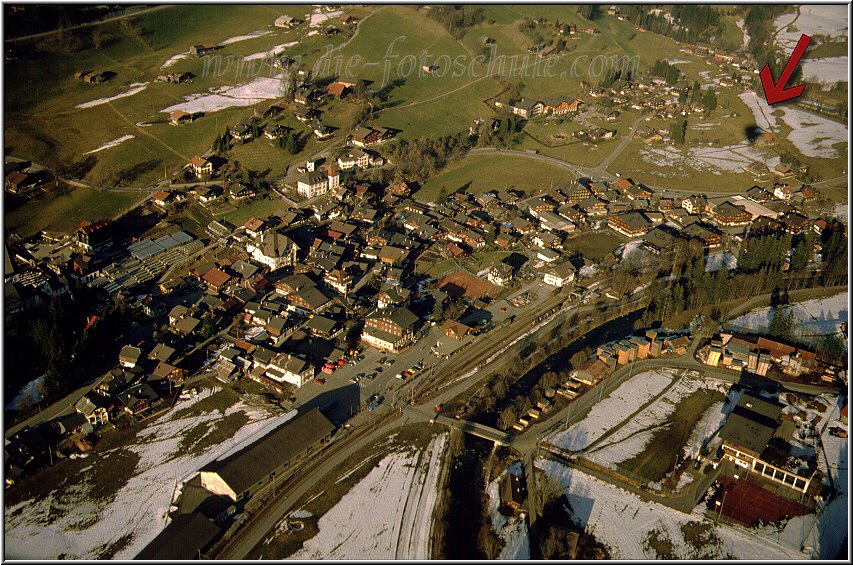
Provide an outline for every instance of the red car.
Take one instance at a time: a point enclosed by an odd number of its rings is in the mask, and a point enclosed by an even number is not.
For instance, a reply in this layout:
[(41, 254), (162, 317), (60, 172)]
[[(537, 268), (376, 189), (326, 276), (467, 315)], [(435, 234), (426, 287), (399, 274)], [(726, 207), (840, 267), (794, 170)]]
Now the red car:
[(508, 310), (504, 307), (501, 307), (499, 310), (499, 312), (503, 313), (507, 311)]
[(346, 363), (347, 362), (343, 359), (340, 359), (337, 363), (338, 366), (344, 366)]
[(321, 385), (325, 383), (325, 379), (323, 378), (318, 378), (318, 379), (313, 380), (314, 384)]

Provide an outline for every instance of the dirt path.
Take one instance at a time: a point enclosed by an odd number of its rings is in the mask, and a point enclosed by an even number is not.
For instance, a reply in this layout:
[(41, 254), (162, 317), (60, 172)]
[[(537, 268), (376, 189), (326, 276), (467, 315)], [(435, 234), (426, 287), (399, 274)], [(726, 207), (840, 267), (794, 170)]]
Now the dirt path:
[(167, 5), (159, 5), (134, 11), (130, 13), (126, 13), (93, 22), (84, 23), (64, 28), (18, 37), (5, 39), (5, 43), (11, 43), (45, 37), (55, 34), (88, 27), (97, 26), (102, 24), (122, 20), (171, 7)]

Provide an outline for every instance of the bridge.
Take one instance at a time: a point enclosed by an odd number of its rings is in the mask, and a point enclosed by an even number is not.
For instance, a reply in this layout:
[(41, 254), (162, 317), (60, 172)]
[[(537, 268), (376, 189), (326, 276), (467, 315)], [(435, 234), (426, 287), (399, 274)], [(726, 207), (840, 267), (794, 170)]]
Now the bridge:
[(505, 433), (485, 425), (463, 419), (458, 420), (454, 418), (445, 416), (435, 416), (434, 421), (444, 424), (464, 432), (493, 442), (497, 445), (508, 446), (511, 442), (511, 438)]

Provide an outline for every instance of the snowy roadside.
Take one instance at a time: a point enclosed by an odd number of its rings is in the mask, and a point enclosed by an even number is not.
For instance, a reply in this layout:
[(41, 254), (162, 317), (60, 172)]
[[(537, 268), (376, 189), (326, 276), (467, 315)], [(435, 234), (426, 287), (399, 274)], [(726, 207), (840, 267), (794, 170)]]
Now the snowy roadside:
[(441, 467), (440, 462), (448, 437), (446, 433), (431, 439), (428, 446), (422, 451), (407, 449), (396, 451), (386, 456), (334, 506), (318, 519), (319, 533), (304, 543), (303, 547), (290, 558), (297, 559), (429, 559), (429, 543), (432, 515), (438, 496), (438, 482)]
[[(85, 559), (95, 558), (112, 546), (117, 551), (111, 557), (117, 559), (131, 559), (167, 525), (166, 516), (176, 490), (202, 466), (231, 450), (245, 445), (259, 434), (278, 426), (294, 416), (295, 411), (285, 414), (271, 411), (269, 407), (249, 405), (240, 399), (222, 413), (214, 410), (176, 418), (175, 413), (217, 393), (212, 390), (190, 399), (178, 402), (170, 412), (159, 417), (140, 431), (132, 444), (102, 453), (95, 453), (88, 459), (92, 465), (110, 465), (108, 457), (118, 451), (131, 452), (139, 457), (131, 477), (106, 501), (94, 501), (89, 494), (93, 487), (88, 477), (82, 477), (75, 483), (62, 486), (43, 498), (27, 500), (5, 509), (7, 556), (28, 559), (54, 559), (63, 554), (68, 558)], [(234, 434), (229, 441), (213, 444), (197, 453), (190, 453), (183, 444), (185, 436), (203, 424), (209, 428), (196, 442), (202, 441), (218, 421), (241, 411), (247, 420)]]

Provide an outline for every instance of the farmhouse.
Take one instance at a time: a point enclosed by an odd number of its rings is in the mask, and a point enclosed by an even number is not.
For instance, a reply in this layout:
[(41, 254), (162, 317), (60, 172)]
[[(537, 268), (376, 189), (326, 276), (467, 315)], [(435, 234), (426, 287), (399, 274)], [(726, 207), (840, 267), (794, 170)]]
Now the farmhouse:
[(201, 485), (210, 492), (228, 497), (233, 501), (243, 501), (254, 495), (273, 482), (296, 462), (312, 452), (322, 444), (326, 443), (334, 430), (334, 425), (315, 407), (287, 422), (244, 449), (221, 460), (214, 461), (200, 470)]
[(527, 119), (540, 114), (543, 112), (544, 106), (541, 101), (522, 98), (519, 100), (512, 100), (512, 99), (505, 101), (495, 100), (495, 106), (499, 108), (505, 108), (512, 113), (521, 117)]

